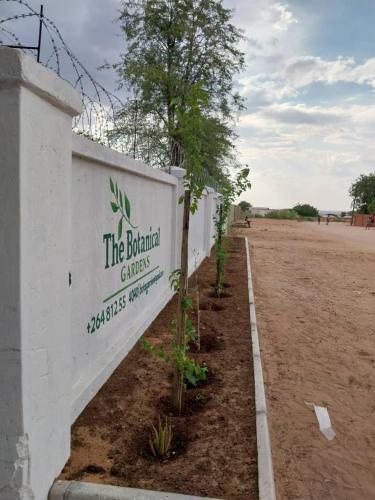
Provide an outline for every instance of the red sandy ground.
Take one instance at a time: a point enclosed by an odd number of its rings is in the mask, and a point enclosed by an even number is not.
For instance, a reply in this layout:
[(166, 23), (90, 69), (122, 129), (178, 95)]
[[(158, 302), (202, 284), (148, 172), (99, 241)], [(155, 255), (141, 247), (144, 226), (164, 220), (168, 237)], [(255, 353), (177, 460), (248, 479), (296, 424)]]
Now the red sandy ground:
[[(214, 262), (212, 258), (206, 259), (199, 269), (198, 277), (201, 293), (201, 352), (193, 354), (201, 364), (206, 363), (210, 370), (209, 384), (186, 392), (187, 403), (181, 416), (170, 416), (174, 431), (173, 458), (161, 462), (150, 455), (148, 442), (152, 423), (156, 423), (159, 414), (171, 414), (165, 403), (170, 392), (170, 369), (164, 362), (148, 353), (138, 343), (83, 412), (72, 427), (72, 455), (60, 478), (223, 498), (227, 500), (252, 500), (258, 498), (257, 485), (257, 458), (253, 374), (249, 325), (249, 312), (245, 247), (243, 239), (231, 240), (226, 280), (229, 284), (222, 299), (211, 298), (214, 275)], [(148, 329), (145, 336), (152, 344), (167, 345), (170, 341), (170, 325), (176, 310), (176, 301), (172, 300)]]
[[(333, 222), (329, 226), (291, 221), (276, 221), (255, 219), (251, 230), (238, 231), (250, 235), (260, 338), (268, 404), (275, 477), (279, 499), (356, 500), (375, 500), (375, 230), (366, 231), (362, 228), (352, 228)], [(315, 415), (306, 402), (327, 406), (336, 435), (335, 439), (328, 441), (319, 430)]]

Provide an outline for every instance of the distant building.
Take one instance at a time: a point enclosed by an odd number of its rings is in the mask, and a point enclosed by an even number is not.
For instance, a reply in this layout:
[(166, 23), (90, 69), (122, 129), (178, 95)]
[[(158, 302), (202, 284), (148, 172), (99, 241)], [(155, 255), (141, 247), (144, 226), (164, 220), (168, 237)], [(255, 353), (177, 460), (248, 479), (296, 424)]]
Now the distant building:
[(267, 214), (271, 211), (271, 209), (267, 207), (251, 207), (250, 209), (251, 215), (258, 215), (263, 216)]

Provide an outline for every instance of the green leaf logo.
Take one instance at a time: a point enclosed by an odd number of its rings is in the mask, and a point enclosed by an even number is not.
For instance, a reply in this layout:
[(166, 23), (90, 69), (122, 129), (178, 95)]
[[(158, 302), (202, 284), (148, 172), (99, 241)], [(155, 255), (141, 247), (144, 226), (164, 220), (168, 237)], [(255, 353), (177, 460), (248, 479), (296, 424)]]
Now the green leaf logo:
[(114, 194), (115, 193), (114, 184), (110, 176), (109, 180), (110, 178), (110, 186), (111, 192)]
[(125, 199), (125, 211), (128, 218), (130, 219), (130, 215), (131, 209), (130, 202), (127, 196), (124, 193)]
[(130, 201), (125, 192), (123, 192), (118, 188), (118, 184), (113, 181), (111, 177), (109, 177), (110, 191), (115, 196), (115, 201), (111, 201), (110, 203), (113, 213), (120, 212), (120, 218), (118, 224), (117, 230), (118, 240), (122, 238), (124, 221), (128, 223), (134, 230), (138, 227), (132, 224), (130, 220), (131, 209), (131, 205)]
[(118, 226), (118, 240), (120, 240), (122, 236), (122, 229), (123, 223), (123, 219), (122, 217), (119, 221)]

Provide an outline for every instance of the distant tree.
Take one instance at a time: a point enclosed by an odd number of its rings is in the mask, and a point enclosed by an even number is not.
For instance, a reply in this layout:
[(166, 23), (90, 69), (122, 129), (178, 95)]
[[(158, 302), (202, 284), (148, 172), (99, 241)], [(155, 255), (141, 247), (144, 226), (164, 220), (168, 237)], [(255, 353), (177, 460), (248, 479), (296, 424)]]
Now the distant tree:
[(314, 217), (318, 215), (318, 210), (314, 207), (312, 205), (306, 204), (298, 204), (292, 209), (298, 214), (303, 217)]
[(375, 200), (374, 198), (371, 202), (370, 204), (369, 202), (368, 209), (368, 213), (371, 214), (375, 214)]
[(244, 201), (240, 201), (238, 205), (239, 205), (242, 211), (243, 212), (245, 213), (249, 211), (252, 206), (251, 203), (248, 202), (243, 200)]
[(351, 186), (349, 190), (350, 195), (353, 199), (353, 206), (356, 211), (363, 213), (370, 213), (370, 206), (372, 209), (374, 208), (373, 203), (375, 200), (375, 173), (371, 173), (367, 175), (361, 174), (357, 179)]

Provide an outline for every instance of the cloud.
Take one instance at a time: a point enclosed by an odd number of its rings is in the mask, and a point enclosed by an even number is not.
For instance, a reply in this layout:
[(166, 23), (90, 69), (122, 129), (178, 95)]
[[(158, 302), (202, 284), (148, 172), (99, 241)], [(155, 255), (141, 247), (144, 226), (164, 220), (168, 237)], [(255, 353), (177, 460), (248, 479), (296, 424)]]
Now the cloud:
[(308, 125), (315, 126), (338, 125), (344, 123), (345, 117), (341, 110), (326, 110), (319, 107), (308, 107), (303, 104), (292, 105), (284, 104), (276, 105), (270, 106), (263, 111), (263, 115), (269, 117), (278, 122), (289, 125)]
[(287, 31), (291, 25), (298, 23), (298, 20), (295, 18), (293, 13), (289, 9), (289, 5), (280, 3), (272, 4), (266, 13), (266, 18), (268, 17), (273, 26), (276, 30), (283, 31)]
[[(354, 58), (350, 57), (345, 58), (339, 57), (333, 60), (327, 60), (314, 56), (298, 56), (286, 60), (282, 62), (278, 61), (279, 67), (277, 71), (271, 72), (262, 71), (255, 74), (248, 73), (238, 79), (241, 93), (245, 98), (248, 109), (256, 109), (260, 107), (297, 98), (303, 99), (302, 93), (311, 85), (317, 83), (328, 86), (343, 83), (349, 83), (369, 87), (375, 91), (375, 58), (371, 58), (360, 64), (356, 64)], [(267, 56), (262, 59), (270, 63), (271, 57)], [(348, 100), (354, 100), (355, 96), (349, 96)]]
[(348, 74), (354, 62), (352, 58), (348, 59), (340, 58), (334, 61), (325, 61), (319, 57), (309, 56), (301, 56), (288, 61), (283, 72), (285, 80), (289, 82), (293, 87), (298, 88), (306, 86), (314, 82), (334, 83), (342, 79), (344, 75)]
[(316, 82), (320, 82), (326, 84), (332, 84), (340, 82), (345, 82), (356, 83), (360, 85), (368, 85), (375, 88), (375, 58), (371, 58), (367, 60), (362, 64), (356, 65), (354, 58), (351, 57), (347, 58), (339, 57), (334, 60), (325, 60), (319, 57), (311, 56), (300, 56), (288, 61), (284, 69), (283, 74), (285, 81), (295, 88), (301, 88)]
[[(371, 90), (375, 90), (375, 57), (362, 54), (359, 46), (353, 54), (347, 47), (342, 50), (346, 57), (340, 57), (340, 44), (335, 54), (333, 45), (327, 50), (319, 34), (323, 24), (321, 2), (303, 2), (299, 0), (250, 0), (223, 0), (224, 5), (235, 9), (233, 23), (244, 30), (246, 37), (241, 46), (246, 54), (247, 68), (237, 81), (238, 90), (246, 98), (247, 112), (240, 118), (238, 147), (243, 161), (248, 162), (252, 168), (253, 186), (250, 201), (259, 205), (290, 206), (300, 201), (309, 201), (321, 208), (344, 209), (349, 206), (347, 194), (348, 186), (360, 174), (374, 170), (375, 146), (374, 136), (375, 122), (375, 106)], [(72, 50), (94, 76), (107, 88), (116, 91), (116, 74), (108, 71), (97, 73), (95, 69), (105, 61), (116, 62), (126, 46), (118, 23), (114, 23), (122, 4), (120, 0), (67, 0), (63, 2), (44, 0), (45, 14), (55, 21)], [(34, 43), (37, 30), (34, 19), (18, 21), (13, 27), (24, 43)], [(344, 27), (332, 22), (332, 40), (338, 40), (343, 28), (350, 28), (352, 20), (348, 18)], [(0, 16), (20, 10), (20, 4), (4, 2)], [(71, 80), (75, 76), (67, 63), (63, 69), (63, 75)], [(43, 57), (48, 55), (48, 35), (43, 33)], [(326, 2), (325, 11), (331, 14), (334, 22), (334, 6)], [(38, 10), (40, 0), (28, 0)], [(352, 11), (353, 17), (362, 11), (360, 6)], [(350, 85), (341, 85), (342, 82), (357, 84), (355, 89)], [(321, 101), (324, 94), (325, 104)]]

